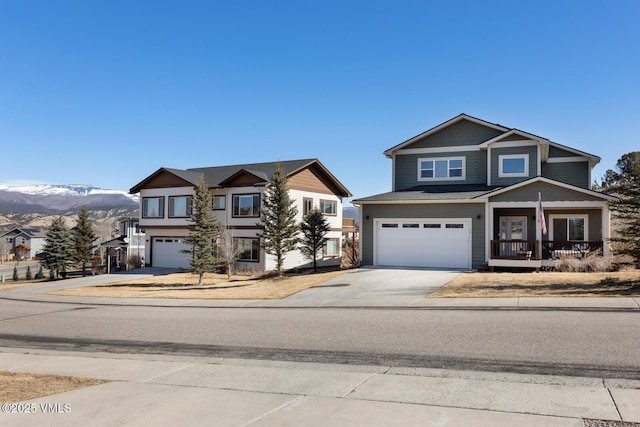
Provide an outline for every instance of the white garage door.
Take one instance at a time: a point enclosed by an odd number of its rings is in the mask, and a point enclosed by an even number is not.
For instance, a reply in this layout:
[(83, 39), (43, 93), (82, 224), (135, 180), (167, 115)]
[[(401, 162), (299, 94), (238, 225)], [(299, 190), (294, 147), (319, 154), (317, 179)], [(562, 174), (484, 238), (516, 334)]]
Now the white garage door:
[(189, 269), (190, 265), (187, 259), (188, 255), (180, 252), (182, 250), (187, 248), (179, 238), (154, 238), (152, 244), (153, 244), (152, 248), (153, 252), (152, 257), (152, 267), (179, 268)]
[(397, 220), (377, 219), (375, 226), (375, 265), (385, 266), (431, 267), (438, 268), (471, 268), (471, 221), (467, 219), (441, 219), (435, 220), (407, 219)]

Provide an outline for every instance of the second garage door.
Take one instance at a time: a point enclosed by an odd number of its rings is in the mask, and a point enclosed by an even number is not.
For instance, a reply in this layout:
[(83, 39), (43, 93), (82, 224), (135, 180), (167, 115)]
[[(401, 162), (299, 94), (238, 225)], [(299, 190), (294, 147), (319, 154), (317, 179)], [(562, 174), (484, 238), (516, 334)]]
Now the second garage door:
[(182, 241), (182, 239), (176, 238), (154, 238), (152, 245), (152, 266), (156, 267), (173, 268), (180, 268), (189, 269), (190, 265), (186, 254), (179, 252), (182, 250), (187, 248)]
[(428, 267), (439, 268), (471, 268), (471, 221), (467, 219), (453, 219), (433, 220), (409, 219), (395, 220), (377, 219), (375, 225), (375, 264), (382, 266)]

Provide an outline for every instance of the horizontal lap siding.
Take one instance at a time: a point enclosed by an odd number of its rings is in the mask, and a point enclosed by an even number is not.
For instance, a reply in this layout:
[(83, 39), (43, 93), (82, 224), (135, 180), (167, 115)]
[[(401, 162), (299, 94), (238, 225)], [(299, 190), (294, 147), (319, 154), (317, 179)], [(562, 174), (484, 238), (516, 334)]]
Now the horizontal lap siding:
[(579, 162), (546, 163), (542, 163), (542, 176), (555, 180), (583, 188), (589, 188), (589, 164), (586, 160)]
[[(373, 240), (374, 230), (374, 219), (383, 218), (392, 218), (396, 219), (405, 218), (427, 219), (432, 218), (472, 218), (472, 267), (476, 268), (486, 261), (485, 252), (485, 227), (484, 223), (485, 209), (484, 204), (444, 204), (368, 205), (364, 204), (362, 208), (362, 222), (361, 226), (362, 232), (362, 261), (364, 265), (373, 265), (374, 244)], [(429, 244), (437, 244), (437, 242), (429, 242)], [(476, 219), (479, 214), (481, 219)]]
[(424, 138), (420, 139), (409, 146), (402, 148), (408, 148), (412, 149), (419, 148), (448, 147), (453, 146), (478, 145), (501, 134), (503, 132), (466, 120), (460, 121)]
[[(434, 185), (441, 184), (445, 185), (460, 184), (486, 184), (486, 152), (478, 150), (465, 152), (446, 153), (413, 154), (397, 155), (395, 158), (395, 190), (399, 191), (419, 185)], [(425, 181), (418, 181), (418, 159), (423, 158), (450, 158), (453, 157), (465, 157), (465, 166), (466, 180)]]
[(602, 201), (602, 198), (592, 195), (580, 192), (543, 182), (536, 182), (517, 189), (493, 196), (490, 199), (491, 202), (515, 202), (538, 201), (538, 193), (540, 193), (543, 203), (546, 201)]

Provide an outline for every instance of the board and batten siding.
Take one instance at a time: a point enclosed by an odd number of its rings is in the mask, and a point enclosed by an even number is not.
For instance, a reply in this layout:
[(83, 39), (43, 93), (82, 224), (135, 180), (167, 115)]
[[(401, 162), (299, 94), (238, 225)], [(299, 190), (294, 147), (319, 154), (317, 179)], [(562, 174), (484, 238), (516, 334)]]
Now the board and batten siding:
[(555, 180), (583, 188), (589, 189), (589, 170), (590, 166), (588, 161), (581, 161), (577, 162), (545, 163), (542, 164), (542, 176)]
[[(401, 191), (419, 185), (432, 185), (479, 184), (486, 184), (486, 151), (472, 151), (445, 153), (411, 154), (395, 155), (395, 191)], [(465, 157), (465, 180), (440, 180), (418, 181), (418, 169), (419, 171), (418, 159), (425, 158), (451, 158), (454, 157)]]
[(435, 133), (420, 139), (405, 148), (409, 149), (443, 147), (474, 145), (478, 145), (499, 135), (504, 132), (466, 120), (462, 120)]
[[(363, 219), (361, 224), (362, 252), (361, 257), (363, 265), (372, 265), (374, 261), (374, 219), (387, 218), (399, 219), (404, 218), (418, 219), (447, 218), (471, 219), (472, 227), (472, 268), (477, 268), (486, 261), (485, 250), (485, 227), (484, 223), (485, 207), (484, 203), (462, 204), (428, 204), (393, 204), (387, 205), (365, 204), (361, 206)], [(437, 245), (439, 242), (425, 242), (426, 245)]]
[[(515, 147), (495, 148), (491, 150), (491, 185), (511, 185), (529, 178), (537, 176), (538, 171), (537, 146), (533, 145), (524, 145), (526, 146)], [(511, 177), (509, 178), (499, 177), (499, 156), (504, 155), (525, 155), (523, 154), (529, 155), (528, 176), (524, 177)]]

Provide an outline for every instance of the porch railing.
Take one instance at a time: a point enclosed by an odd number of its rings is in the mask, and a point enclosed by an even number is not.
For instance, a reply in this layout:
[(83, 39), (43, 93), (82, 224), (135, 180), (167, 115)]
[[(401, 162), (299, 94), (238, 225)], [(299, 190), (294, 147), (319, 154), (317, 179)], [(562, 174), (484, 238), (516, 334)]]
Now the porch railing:
[(506, 259), (529, 260), (539, 260), (539, 242), (534, 240), (491, 240), (491, 259)]
[(603, 245), (603, 241), (572, 241), (542, 241), (542, 253), (543, 259), (555, 259), (563, 257), (570, 257), (581, 258), (591, 254), (595, 254), (602, 255)]
[(491, 251), (491, 259), (537, 260), (544, 259), (555, 259), (563, 257), (573, 257), (578, 258), (585, 257), (590, 254), (602, 254), (603, 246), (603, 241), (543, 241), (541, 247), (539, 241), (531, 240), (492, 240), (490, 245)]

